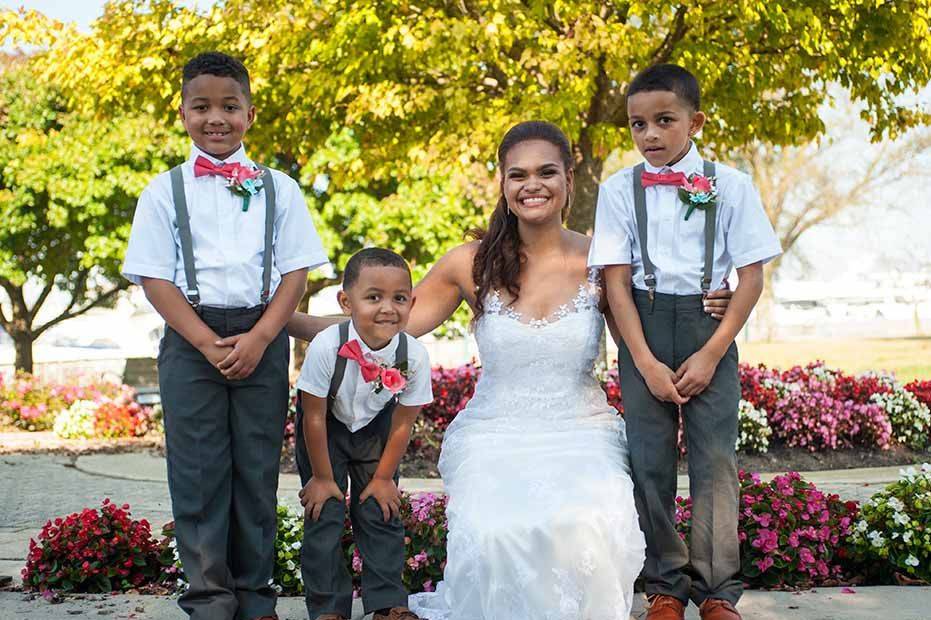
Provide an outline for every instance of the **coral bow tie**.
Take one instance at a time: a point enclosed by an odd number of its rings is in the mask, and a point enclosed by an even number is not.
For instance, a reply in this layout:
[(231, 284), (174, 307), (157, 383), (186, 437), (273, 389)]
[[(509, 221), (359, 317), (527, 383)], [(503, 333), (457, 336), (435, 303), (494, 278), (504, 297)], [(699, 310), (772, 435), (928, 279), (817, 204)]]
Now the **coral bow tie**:
[(680, 187), (687, 186), (688, 180), (685, 174), (681, 172), (667, 173), (652, 173), (644, 171), (641, 176), (641, 183), (644, 188), (656, 185), (666, 185)]
[(355, 361), (359, 364), (363, 379), (366, 383), (371, 382), (381, 375), (381, 368), (378, 364), (367, 359), (363, 355), (361, 347), (358, 341), (354, 339), (345, 343), (338, 352), (339, 356)]
[(240, 164), (232, 163), (217, 165), (205, 157), (199, 155), (194, 163), (194, 169), (195, 177), (199, 177), (207, 175), (213, 175), (222, 176), (228, 179), (235, 177)]

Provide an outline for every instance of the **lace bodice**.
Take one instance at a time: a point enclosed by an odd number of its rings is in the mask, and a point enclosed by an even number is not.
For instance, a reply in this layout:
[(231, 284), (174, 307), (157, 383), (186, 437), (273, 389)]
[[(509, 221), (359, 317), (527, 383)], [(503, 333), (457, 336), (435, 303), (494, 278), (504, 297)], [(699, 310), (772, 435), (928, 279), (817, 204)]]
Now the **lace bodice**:
[(598, 310), (603, 288), (603, 273), (601, 269), (593, 268), (588, 270), (587, 282), (579, 284), (577, 295), (568, 302), (561, 305), (548, 317), (536, 318), (525, 321), (523, 317), (523, 313), (515, 311), (511, 306), (504, 304), (497, 289), (492, 291), (485, 302), (485, 314), (502, 315), (535, 328), (541, 328), (557, 322), (574, 312), (580, 312), (588, 310)]
[(493, 411), (504, 418), (527, 415), (553, 419), (614, 412), (608, 405), (593, 372), (604, 331), (604, 318), (599, 308), (602, 288), (601, 270), (589, 270), (587, 281), (580, 284), (575, 297), (557, 308), (550, 316), (525, 320), (522, 314), (504, 305), (499, 294), (492, 291), (486, 303), (486, 311), (477, 322), (475, 331), (483, 372), (475, 393), (465, 412), (481, 417)]

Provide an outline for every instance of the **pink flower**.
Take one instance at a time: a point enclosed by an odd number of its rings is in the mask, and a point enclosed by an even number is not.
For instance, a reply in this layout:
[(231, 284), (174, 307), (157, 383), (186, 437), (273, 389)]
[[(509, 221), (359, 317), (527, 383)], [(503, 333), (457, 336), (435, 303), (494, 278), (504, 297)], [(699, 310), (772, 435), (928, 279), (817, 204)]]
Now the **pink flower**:
[(398, 368), (383, 368), (381, 374), (382, 383), (391, 393), (396, 394), (402, 391), (406, 385), (406, 379)]
[(262, 171), (258, 169), (253, 169), (247, 166), (236, 164), (234, 164), (234, 169), (232, 170), (233, 178), (237, 183), (242, 184), (244, 181), (257, 178), (262, 174)]
[(762, 559), (755, 562), (757, 566), (761, 572), (764, 572), (774, 565), (774, 561), (771, 556), (767, 556)]
[(686, 187), (687, 191), (691, 192), (708, 193), (712, 192), (712, 184), (709, 178), (699, 175), (694, 175)]

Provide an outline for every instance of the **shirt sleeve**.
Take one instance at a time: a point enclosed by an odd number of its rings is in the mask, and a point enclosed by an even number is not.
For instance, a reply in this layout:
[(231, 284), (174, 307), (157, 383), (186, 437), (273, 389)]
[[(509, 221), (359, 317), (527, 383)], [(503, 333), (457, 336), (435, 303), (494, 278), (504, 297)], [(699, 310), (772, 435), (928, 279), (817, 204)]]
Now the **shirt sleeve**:
[(338, 343), (333, 340), (333, 330), (328, 328), (312, 340), (306, 351), (305, 358), (296, 385), (297, 389), (321, 398), (327, 398), (335, 366), (337, 352), (336, 347)]
[(143, 277), (163, 279), (174, 282), (177, 264), (176, 246), (173, 221), (169, 209), (173, 209), (170, 195), (159, 186), (166, 179), (156, 178), (140, 195), (134, 215), (130, 236), (121, 271), (122, 275), (135, 284), (141, 284)]
[(592, 241), (590, 247), (588, 261), (589, 267), (598, 267), (608, 265), (627, 265), (632, 264), (632, 254), (631, 231), (628, 213), (616, 184), (602, 184), (599, 188), (596, 209), (595, 223)]
[(314, 269), (329, 262), (320, 238), (316, 230), (302, 192), (295, 181), (283, 173), (272, 172), (273, 180), (276, 184), (277, 196), (277, 209), (275, 227), (276, 239), (275, 250), (275, 260), (278, 271), (281, 275), (303, 268)]
[(411, 362), (407, 386), (400, 395), (399, 404), (406, 406), (421, 406), (429, 404), (433, 401), (432, 382), (432, 370), (428, 354), (424, 346), (408, 335), (409, 343), (409, 349), (412, 353), (416, 350), (418, 354), (409, 356)]
[(737, 177), (732, 182), (732, 195), (726, 197), (729, 208), (726, 233), (726, 248), (736, 269), (758, 262), (767, 263), (782, 254), (782, 249), (764, 209), (760, 197), (749, 176), (739, 172)]

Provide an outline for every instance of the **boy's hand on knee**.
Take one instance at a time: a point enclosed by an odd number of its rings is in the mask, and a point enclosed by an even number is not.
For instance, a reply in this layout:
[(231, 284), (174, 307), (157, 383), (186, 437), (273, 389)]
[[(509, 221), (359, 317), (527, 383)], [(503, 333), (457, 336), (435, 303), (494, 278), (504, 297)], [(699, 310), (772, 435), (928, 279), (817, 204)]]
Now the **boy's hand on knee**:
[(216, 366), (225, 377), (232, 380), (241, 380), (250, 376), (260, 362), (269, 342), (253, 331), (244, 333), (221, 339), (216, 344), (220, 346), (232, 346), (232, 351)]
[(677, 389), (675, 383), (677, 376), (670, 368), (656, 360), (652, 365), (645, 370), (642, 375), (651, 393), (659, 400), (665, 402), (670, 402), (681, 405), (687, 402), (689, 398), (681, 394)]
[(688, 358), (675, 373), (676, 382), (675, 387), (678, 392), (684, 396), (689, 397), (699, 394), (710, 384), (719, 361), (712, 353), (704, 350), (699, 350)]
[(299, 493), (299, 497), (304, 510), (305, 519), (310, 518), (314, 521), (318, 521), (322, 510), (325, 503), (331, 499), (335, 499), (339, 501), (344, 501), (344, 495), (333, 479), (325, 480), (313, 476), (310, 481), (305, 485)]
[(361, 493), (359, 500), (361, 504), (371, 497), (375, 499), (382, 511), (385, 523), (391, 519), (391, 517), (400, 517), (401, 496), (399, 489), (393, 480), (388, 480), (373, 478)]

